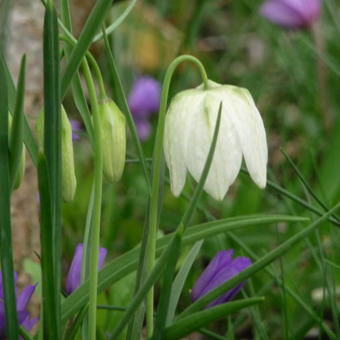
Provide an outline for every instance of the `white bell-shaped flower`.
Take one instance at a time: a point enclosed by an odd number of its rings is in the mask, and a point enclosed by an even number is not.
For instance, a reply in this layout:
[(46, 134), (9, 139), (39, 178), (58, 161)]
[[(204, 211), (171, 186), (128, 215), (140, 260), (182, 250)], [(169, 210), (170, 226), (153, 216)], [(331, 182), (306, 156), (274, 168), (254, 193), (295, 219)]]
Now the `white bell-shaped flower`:
[(202, 85), (194, 89), (186, 90), (179, 93), (172, 99), (165, 119), (164, 150), (166, 162), (170, 172), (171, 190), (175, 196), (179, 196), (185, 184), (187, 170), (193, 176), (195, 180), (199, 181), (206, 161), (213, 136), (220, 103), (222, 102), (221, 120), (217, 142), (209, 173), (204, 187), (205, 191), (217, 200), (222, 200), (239, 173), (243, 156), (251, 177), (260, 188), (264, 188), (266, 184), (266, 170), (268, 154), (265, 130), (262, 119), (250, 93), (247, 89), (229, 85), (221, 85), (209, 80), (208, 89), (204, 89)]

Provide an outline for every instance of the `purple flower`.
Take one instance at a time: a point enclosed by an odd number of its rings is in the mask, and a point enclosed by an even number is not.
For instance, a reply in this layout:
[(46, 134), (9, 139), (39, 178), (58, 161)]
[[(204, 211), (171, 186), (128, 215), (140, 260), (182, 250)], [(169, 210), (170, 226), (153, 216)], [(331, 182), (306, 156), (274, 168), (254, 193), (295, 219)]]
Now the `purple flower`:
[[(66, 290), (67, 294), (70, 294), (76, 289), (80, 286), (81, 278), (82, 265), (83, 253), (83, 244), (78, 244), (76, 248), (72, 262), (67, 276), (66, 285)], [(98, 267), (98, 269), (101, 269), (105, 261), (105, 260), (107, 253), (107, 249), (105, 248), (99, 248)]]
[(78, 120), (72, 119), (70, 119), (70, 121), (72, 129), (72, 140), (75, 141), (80, 140), (80, 136), (79, 132), (83, 131), (82, 130), (81, 124)]
[[(35, 290), (36, 285), (27, 285), (22, 291), (18, 298), (17, 296), (16, 305), (17, 315), (19, 324), (29, 331), (33, 328), (34, 325), (38, 322), (39, 318), (33, 318), (31, 319), (28, 311), (27, 306)], [(2, 280), (2, 273), (0, 270), (0, 339), (6, 339), (5, 328), (5, 315), (4, 296)], [(17, 273), (14, 273), (14, 279), (16, 284), (18, 276)]]
[(262, 6), (260, 11), (261, 15), (265, 17), (276, 24), (277, 24), (286, 28), (295, 29), (307, 27), (311, 26), (313, 22), (319, 18), (321, 5), (321, 0), (267, 0)]
[[(246, 257), (240, 257), (232, 258), (234, 252), (231, 248), (230, 250), (225, 250), (218, 252), (201, 275), (196, 282), (192, 290), (191, 298), (194, 302), (205, 295), (210, 291), (229, 280), (251, 265), (251, 260)], [(241, 289), (246, 282), (243, 282), (209, 304), (207, 307), (211, 307), (231, 300)]]
[(137, 129), (140, 137), (143, 140), (147, 139), (151, 131), (151, 127), (149, 121), (150, 115), (154, 112), (158, 111), (160, 103), (160, 99), (161, 89), (159, 82), (153, 78), (149, 76), (142, 76), (135, 81), (132, 88), (128, 99), (128, 103), (136, 124)]

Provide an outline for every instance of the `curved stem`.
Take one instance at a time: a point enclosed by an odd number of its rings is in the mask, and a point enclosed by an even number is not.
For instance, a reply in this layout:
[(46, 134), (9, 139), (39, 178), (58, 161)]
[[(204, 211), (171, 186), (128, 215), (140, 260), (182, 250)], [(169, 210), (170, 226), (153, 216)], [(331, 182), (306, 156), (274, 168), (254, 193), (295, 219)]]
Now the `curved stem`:
[[(162, 152), (163, 147), (164, 127), (166, 111), (171, 80), (175, 70), (180, 63), (187, 61), (193, 62), (198, 68), (203, 79), (204, 89), (208, 89), (208, 78), (203, 65), (197, 58), (189, 55), (183, 55), (176, 58), (169, 66), (165, 75), (161, 96), (161, 100), (157, 130), (153, 155), (152, 178), (150, 208), (149, 214), (150, 218), (149, 223), (150, 223), (146, 250), (146, 267), (147, 273), (151, 272), (155, 264), (155, 252), (157, 236), (158, 212), (159, 193), (161, 173), (161, 167), (163, 155)], [(147, 296), (146, 301), (147, 332), (147, 336), (150, 337), (153, 332), (153, 304), (154, 294), (152, 287)]]
[(95, 169), (94, 172), (94, 191), (93, 214), (91, 233), (91, 244), (89, 270), (89, 290), (88, 331), (89, 340), (90, 339), (96, 340), (96, 316), (97, 294), (98, 268), (98, 258), (100, 235), (101, 206), (102, 198), (102, 184), (103, 158), (101, 138), (101, 132), (98, 103), (96, 92), (90, 69), (87, 62), (85, 60), (82, 66), (89, 93), (90, 100), (92, 108), (94, 129), (94, 146), (93, 144)]
[[(99, 88), (99, 95), (101, 100), (106, 98), (107, 97), (103, 79), (99, 66), (92, 54), (89, 52), (86, 53), (86, 58), (91, 65), (96, 76)], [(60, 35), (58, 39), (62, 40), (70, 45), (74, 47), (76, 44), (76, 40), (72, 39), (70, 36)]]

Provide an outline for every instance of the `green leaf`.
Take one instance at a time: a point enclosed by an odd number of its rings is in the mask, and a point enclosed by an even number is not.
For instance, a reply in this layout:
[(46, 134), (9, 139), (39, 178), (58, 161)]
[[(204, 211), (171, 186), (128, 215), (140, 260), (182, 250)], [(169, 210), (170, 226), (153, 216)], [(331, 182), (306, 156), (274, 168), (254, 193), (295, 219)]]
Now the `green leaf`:
[[(61, 337), (60, 317), (61, 313), (60, 289), (61, 285), (60, 272), (60, 266), (61, 216), (61, 130), (59, 68), (59, 55), (57, 14), (52, 1), (48, 1), (45, 10), (43, 55), (44, 67), (44, 149), (45, 157), (41, 156), (39, 160), (40, 174), (41, 176), (39, 188), (45, 199), (44, 205), (49, 209), (51, 209), (50, 216), (42, 216), (42, 222), (47, 225), (42, 225), (43, 233), (41, 237), (42, 244), (41, 247), (46, 250), (42, 255), (42, 261), (46, 265), (42, 268), (44, 276), (48, 272), (53, 283), (49, 282), (52, 288), (45, 287), (48, 291), (48, 295), (49, 303), (43, 300), (44, 320), (48, 317), (48, 324), (45, 324), (44, 330), (49, 332), (43, 336), (52, 337), (59, 340)], [(44, 192), (44, 185), (48, 186), (48, 194)], [(48, 229), (49, 235), (45, 235)], [(44, 256), (48, 258), (48, 263)]]
[[(31, 156), (33, 163), (37, 164), (38, 147), (33, 135), (32, 131), (29, 125), (25, 116), (24, 117), (24, 142)], [(16, 92), (15, 86), (7, 65), (3, 57), (0, 52), (0, 60), (3, 64), (4, 70), (4, 76), (0, 79), (6, 79), (7, 83), (9, 109), (12, 113), (14, 111)]]
[(340, 201), (337, 205), (330, 210), (317, 220), (304, 229), (293, 236), (283, 243), (278, 247), (254, 263), (236, 276), (235, 276), (225, 283), (214, 289), (198, 300), (185, 310), (179, 317), (179, 319), (189, 314), (202, 308), (207, 305), (212, 301), (234, 287), (242, 282), (272, 262), (277, 258), (283, 254), (288, 250), (294, 245), (305, 238), (330, 216), (338, 210), (340, 206)]
[(61, 82), (61, 97), (64, 97), (74, 75), (78, 69), (81, 62), (86, 53), (90, 46), (95, 35), (99, 30), (102, 25), (107, 14), (112, 4), (112, 0), (97, 0), (95, 5), (89, 16), (81, 33), (76, 46), (72, 51), (64, 73)]
[(5, 78), (5, 64), (2, 57), (0, 60), (0, 145), (0, 229), (0, 254), (2, 271), (1, 271), (3, 287), (6, 321), (7, 337), (10, 339), (18, 339), (18, 324), (16, 308), (16, 301), (14, 275), (12, 252), (11, 223), (10, 202), (10, 197), (11, 193), (10, 188), (11, 187), (9, 169), (10, 164), (8, 138), (8, 88), (7, 81), (3, 81)]
[(148, 292), (152, 287), (159, 279), (164, 271), (168, 266), (172, 259), (173, 254), (176, 254), (179, 250), (182, 236), (180, 231), (173, 235), (169, 244), (167, 248), (163, 253), (159, 259), (155, 266), (149, 275), (146, 279), (142, 284), (139, 290), (128, 307), (122, 318), (110, 338), (111, 339), (116, 339), (123, 330), (132, 316), (134, 312), (143, 300)]
[(171, 290), (171, 295), (169, 301), (168, 313), (166, 323), (167, 326), (172, 322), (174, 318), (177, 305), (184, 286), (185, 282), (193, 264), (200, 250), (204, 240), (202, 240), (195, 243), (188, 254), (185, 260), (183, 265), (177, 275), (172, 285)]
[(165, 340), (173, 340), (182, 338), (196, 330), (207, 325), (212, 322), (224, 317), (239, 310), (264, 301), (264, 297), (255, 297), (252, 298), (230, 302), (210, 308), (206, 309), (202, 311), (191, 314), (181, 319), (165, 329)]
[[(282, 222), (304, 222), (309, 220), (305, 217), (301, 217), (282, 215), (249, 215), (251, 216), (234, 217), (205, 223), (193, 226), (189, 228), (184, 232), (183, 241), (183, 245), (191, 244), (202, 239), (206, 239), (228, 231), (240, 229), (250, 226), (259, 226), (263, 227), (267, 224)], [(113, 260), (108, 264), (99, 272), (98, 285), (98, 292), (102, 291), (133, 271), (137, 269), (138, 257), (140, 248), (139, 246)], [(64, 300), (62, 308), (62, 320), (64, 322), (78, 311), (84, 304), (88, 302), (88, 282), (86, 282)], [(157, 242), (157, 253), (159, 254), (167, 245), (172, 236), (172, 234), (160, 238)]]
[(40, 200), (40, 231), (41, 253), (42, 290), (42, 304), (43, 316), (44, 338), (50, 338), (54, 334), (58, 334), (57, 315), (56, 317), (57, 309), (55, 295), (55, 291), (57, 290), (56, 283), (54, 279), (54, 266), (52, 264), (54, 260), (52, 251), (53, 247), (53, 236), (51, 232), (52, 216), (52, 211), (51, 196), (50, 183), (46, 159), (44, 155), (40, 153), (38, 160), (38, 180)]
[(16, 99), (11, 130), (10, 147), (10, 166), (11, 184), (11, 188), (13, 188), (15, 184), (21, 166), (21, 162), (23, 149), (23, 139), (24, 117), (23, 112), (24, 106), (25, 84), (26, 60), (25, 54), (22, 58), (21, 63), (19, 75), (18, 86), (16, 95)]

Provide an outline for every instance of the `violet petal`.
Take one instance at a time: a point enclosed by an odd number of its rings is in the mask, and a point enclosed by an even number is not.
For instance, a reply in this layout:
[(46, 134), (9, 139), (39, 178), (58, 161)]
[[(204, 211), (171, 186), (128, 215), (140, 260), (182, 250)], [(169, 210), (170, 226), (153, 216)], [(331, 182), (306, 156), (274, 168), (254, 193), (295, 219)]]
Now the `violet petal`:
[(214, 278), (217, 273), (223, 268), (228, 265), (228, 263), (232, 261), (233, 251), (232, 249), (228, 250), (225, 250), (218, 252), (200, 276), (193, 287), (191, 296), (193, 301), (194, 301), (201, 297), (204, 290), (210, 283)]
[[(66, 285), (66, 291), (69, 295), (70, 294), (76, 289), (79, 287), (81, 280), (82, 263), (83, 253), (83, 244), (78, 244), (76, 248), (74, 256), (67, 276)], [(105, 261), (106, 256), (108, 251), (104, 248), (99, 248), (98, 261), (98, 268), (101, 269)]]

